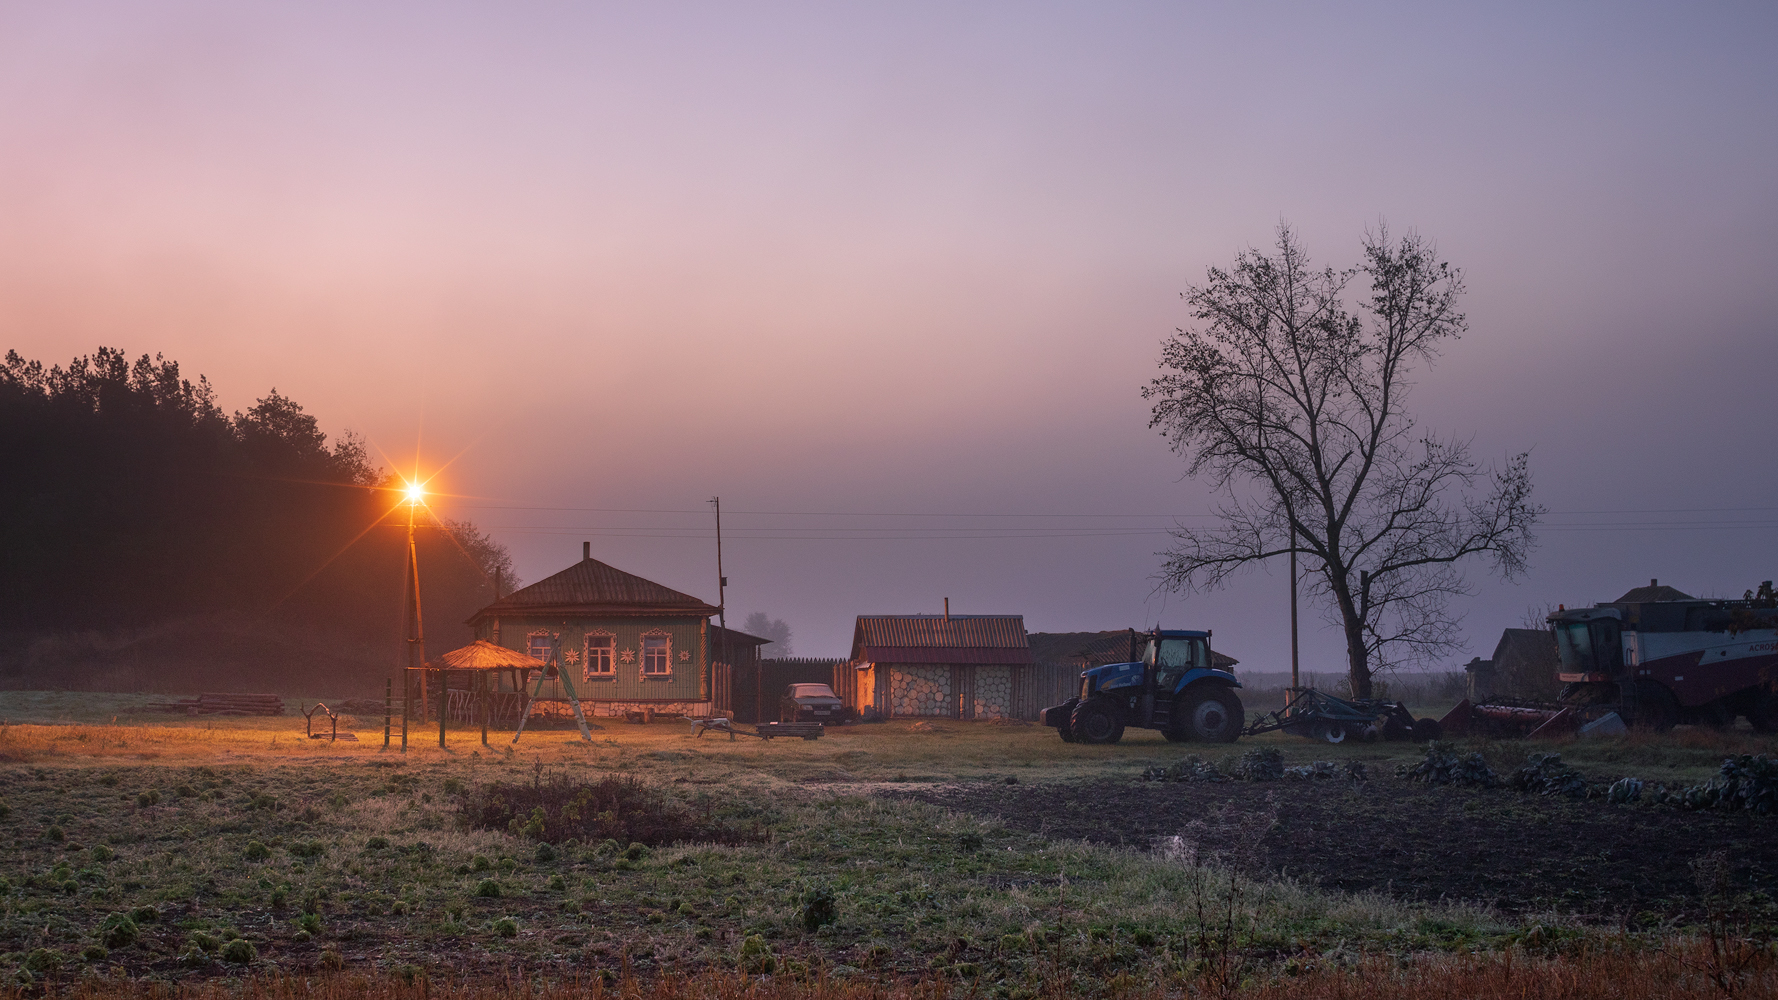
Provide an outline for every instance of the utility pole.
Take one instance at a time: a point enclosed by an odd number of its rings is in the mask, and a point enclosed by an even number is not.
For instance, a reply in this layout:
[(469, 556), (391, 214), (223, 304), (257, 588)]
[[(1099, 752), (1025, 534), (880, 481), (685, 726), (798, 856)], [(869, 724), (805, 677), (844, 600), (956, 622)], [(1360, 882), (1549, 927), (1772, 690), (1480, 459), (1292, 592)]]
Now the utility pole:
[[(720, 662), (730, 666), (730, 682), (732, 691), (732, 664), (729, 658), (729, 639), (726, 627), (726, 604), (725, 593), (727, 581), (723, 571), (720, 509), (720, 496), (711, 499), (715, 511), (717, 564), (719, 581), (719, 602), (718, 606), (719, 626), (721, 631), (720, 648)], [(760, 714), (758, 707), (758, 670), (756, 666), (756, 717)], [(714, 683), (715, 668), (712, 666), (712, 683)]]
[(1296, 535), (1293, 527), (1289, 555), (1291, 650), (1291, 685), (1293, 689), (1299, 686), (1298, 594), (1297, 550), (1295, 544)]

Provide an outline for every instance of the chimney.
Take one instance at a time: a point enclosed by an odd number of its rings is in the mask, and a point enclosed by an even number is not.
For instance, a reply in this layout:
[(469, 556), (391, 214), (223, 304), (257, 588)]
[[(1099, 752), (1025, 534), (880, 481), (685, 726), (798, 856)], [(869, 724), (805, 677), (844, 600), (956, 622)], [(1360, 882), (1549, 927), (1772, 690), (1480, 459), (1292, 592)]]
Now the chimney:
[(590, 560), (590, 541), (583, 541), (583, 561)]
[(949, 600), (947, 596), (944, 600), (944, 622), (948, 624), (950, 615), (949, 614)]
[(1658, 579), (1651, 578), (1650, 584), (1650, 588), (1658, 586)]

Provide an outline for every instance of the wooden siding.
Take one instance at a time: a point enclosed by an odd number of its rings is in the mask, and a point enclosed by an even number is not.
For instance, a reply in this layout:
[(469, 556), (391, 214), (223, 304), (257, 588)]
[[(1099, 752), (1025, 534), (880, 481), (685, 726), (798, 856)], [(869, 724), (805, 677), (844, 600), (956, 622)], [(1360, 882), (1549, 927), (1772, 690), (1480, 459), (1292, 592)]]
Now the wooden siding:
[[(641, 617), (537, 618), (505, 615), (478, 621), (476, 638), (487, 639), (506, 648), (525, 652), (532, 632), (560, 633), (561, 669), (572, 672), (570, 676), (579, 697), (584, 701), (653, 702), (695, 702), (712, 700), (705, 618)], [(607, 632), (614, 637), (614, 675), (587, 678), (584, 661), (566, 662), (570, 650), (584, 656), (586, 635)], [(659, 630), (670, 636), (670, 673), (665, 679), (642, 679), (642, 635)], [(566, 699), (566, 690), (558, 679), (544, 682), (541, 698)], [(498, 671), (500, 690), (511, 690), (510, 674)], [(622, 660), (624, 650), (632, 651), (631, 663)], [(684, 651), (692, 653), (688, 659), (680, 659)], [(529, 683), (536, 686), (534, 674)]]

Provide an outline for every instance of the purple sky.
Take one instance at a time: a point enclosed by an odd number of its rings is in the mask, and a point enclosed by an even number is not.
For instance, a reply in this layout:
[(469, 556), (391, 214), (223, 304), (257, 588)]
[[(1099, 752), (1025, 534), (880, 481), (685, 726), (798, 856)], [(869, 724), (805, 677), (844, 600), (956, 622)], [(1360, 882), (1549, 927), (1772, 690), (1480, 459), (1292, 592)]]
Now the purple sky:
[[(707, 497), (723, 496), (731, 622), (756, 609), (790, 621), (799, 653), (845, 654), (856, 613), (1014, 611), (1035, 631), (1162, 624), (1216, 629), (1219, 645), (1256, 670), (1288, 666), (1282, 571), (1190, 599), (1151, 593), (1168, 515), (1205, 511), (1209, 498), (1151, 431), (1140, 395), (1164, 335), (1188, 320), (1177, 293), (1288, 218), (1321, 261), (1351, 264), (1365, 226), (1418, 229), (1468, 274), (1471, 333), (1421, 380), (1413, 402), (1428, 429), (1469, 435), (1484, 458), (1532, 447), (1539, 499), (1553, 510), (1528, 577), (1512, 587), (1479, 580), (1467, 626), (1476, 653), (1534, 604), (1605, 600), (1653, 576), (1693, 593), (1736, 594), (1778, 573), (1770, 385), (1778, 370), (1778, 14), (1770, 5), (1068, 5), (252, 4), (10, 4), (0, 15), (0, 345), (56, 362), (100, 344), (164, 353), (218, 383), (231, 410), (277, 386), (338, 430), (363, 431), (394, 460), (459, 458), (437, 483), (511, 548), (528, 581), (563, 568), (590, 538), (600, 559), (714, 600)], [(1339, 670), (1340, 640), (1309, 617), (1306, 666)]]

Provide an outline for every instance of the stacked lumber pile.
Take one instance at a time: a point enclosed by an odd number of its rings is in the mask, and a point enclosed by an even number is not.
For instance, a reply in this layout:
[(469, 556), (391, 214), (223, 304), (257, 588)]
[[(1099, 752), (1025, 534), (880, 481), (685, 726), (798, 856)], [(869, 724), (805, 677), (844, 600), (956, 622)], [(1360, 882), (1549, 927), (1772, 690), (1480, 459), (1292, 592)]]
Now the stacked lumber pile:
[(147, 707), (169, 712), (182, 712), (189, 715), (243, 715), (280, 716), (284, 714), (284, 706), (281, 698), (272, 694), (237, 694), (205, 693), (196, 698), (182, 699), (169, 703), (155, 704)]

